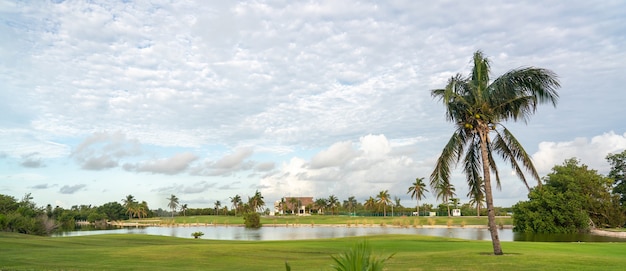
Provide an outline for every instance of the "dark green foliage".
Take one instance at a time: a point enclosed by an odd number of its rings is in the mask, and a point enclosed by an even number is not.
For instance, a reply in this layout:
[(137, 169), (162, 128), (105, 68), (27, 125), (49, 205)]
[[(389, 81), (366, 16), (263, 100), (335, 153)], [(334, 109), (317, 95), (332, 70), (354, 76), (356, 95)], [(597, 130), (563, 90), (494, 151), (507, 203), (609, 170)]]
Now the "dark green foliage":
[(0, 195), (0, 231), (16, 232), (25, 234), (44, 235), (48, 234), (56, 228), (56, 223), (52, 220), (49, 219), (42, 209), (36, 207), (34, 203), (31, 200), (30, 194), (26, 194), (22, 200), (18, 202), (15, 198), (4, 195)]
[(620, 195), (620, 202), (622, 205), (626, 204), (626, 149), (622, 153), (614, 154), (610, 154), (606, 157), (607, 161), (611, 164), (612, 168), (608, 175), (609, 178), (613, 179), (614, 185), (613, 189), (613, 193)]
[(547, 185), (543, 185), (545, 186), (532, 188), (528, 196), (530, 201), (523, 201), (513, 206), (514, 217), (514, 230), (520, 232), (555, 233), (570, 233), (588, 230), (589, 218), (582, 208), (580, 200), (571, 200), (572, 195), (557, 192), (554, 188)]
[(106, 219), (110, 221), (114, 221), (119, 220), (126, 219), (129, 217), (126, 215), (126, 211), (125, 209), (120, 203), (116, 202), (109, 202), (97, 208), (97, 212), (104, 214)]
[(529, 194), (529, 200), (521, 202), (513, 206), (514, 230), (521, 232), (556, 233), (568, 233), (588, 230), (590, 225), (598, 227), (618, 227), (624, 225), (624, 210), (619, 204), (618, 197), (611, 194), (611, 180), (599, 174), (594, 170), (588, 169), (586, 165), (579, 165), (577, 160), (573, 158), (565, 161), (563, 165), (554, 167), (552, 172), (544, 179), (545, 185), (533, 188)]
[(244, 223), (246, 228), (259, 228), (262, 226), (260, 220), (260, 216), (258, 213), (254, 212), (248, 212), (244, 214)]

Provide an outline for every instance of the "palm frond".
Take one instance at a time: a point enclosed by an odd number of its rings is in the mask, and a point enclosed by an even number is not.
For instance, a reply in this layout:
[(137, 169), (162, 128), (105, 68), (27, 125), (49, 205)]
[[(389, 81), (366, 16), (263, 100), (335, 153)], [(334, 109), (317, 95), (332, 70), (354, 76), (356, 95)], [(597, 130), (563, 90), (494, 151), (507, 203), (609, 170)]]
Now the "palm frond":
[(559, 96), (556, 90), (560, 85), (558, 78), (552, 71), (538, 68), (523, 68), (510, 71), (496, 79), (490, 86), (490, 95), (498, 101), (492, 101), (491, 104), (496, 106), (497, 111), (502, 113), (503, 120), (512, 119), (515, 121), (520, 120), (527, 122), (529, 118), (536, 110), (538, 104), (549, 103), (556, 107)]
[(466, 174), (466, 179), (471, 191), (475, 185), (476, 185), (480, 182), (482, 167), (482, 161), (480, 157), (480, 141), (475, 139), (472, 143), (468, 145), (464, 161), (464, 171)]
[(439, 183), (443, 181), (447, 181), (450, 179), (451, 169), (451, 165), (456, 164), (462, 154), (465, 141), (463, 139), (461, 135), (461, 131), (457, 130), (451, 137), (448, 142), (443, 149), (441, 154), (437, 160), (435, 167), (430, 177), (430, 185), (433, 190), (433, 193), (436, 193), (436, 189)]
[[(497, 131), (494, 143), (494, 149), (505, 161), (509, 162), (520, 178), (529, 190), (530, 187), (524, 175), (522, 167), (536, 179), (539, 185), (541, 185), (540, 178), (532, 162), (531, 158), (519, 142), (506, 127), (502, 126), (502, 132)], [(518, 160), (522, 165), (518, 164)]]

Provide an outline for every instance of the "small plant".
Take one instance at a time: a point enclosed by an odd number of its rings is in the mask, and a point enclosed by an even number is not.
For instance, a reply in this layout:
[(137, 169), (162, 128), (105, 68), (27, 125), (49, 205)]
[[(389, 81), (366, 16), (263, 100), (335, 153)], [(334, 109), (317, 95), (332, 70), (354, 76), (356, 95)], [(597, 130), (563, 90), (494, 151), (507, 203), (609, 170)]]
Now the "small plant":
[(466, 223), (464, 219), (461, 223), (461, 227), (465, 227), (466, 225)]
[(393, 255), (393, 254), (386, 258), (379, 259), (373, 256), (371, 249), (368, 244), (364, 241), (356, 244), (352, 249), (337, 256), (331, 256), (335, 263), (335, 264), (331, 266), (333, 270), (342, 271), (358, 271), (362, 270), (373, 271), (382, 271), (384, 267), (386, 261), (390, 259)]
[(452, 219), (448, 219), (446, 225), (447, 223), (447, 227), (451, 227), (453, 223), (453, 220)]
[(429, 217), (427, 221), (429, 225), (433, 226), (437, 223), (436, 222), (434, 219), (430, 218)]
[(197, 239), (202, 236), (204, 235), (204, 233), (199, 231), (197, 232), (193, 232), (191, 235), (196, 239)]

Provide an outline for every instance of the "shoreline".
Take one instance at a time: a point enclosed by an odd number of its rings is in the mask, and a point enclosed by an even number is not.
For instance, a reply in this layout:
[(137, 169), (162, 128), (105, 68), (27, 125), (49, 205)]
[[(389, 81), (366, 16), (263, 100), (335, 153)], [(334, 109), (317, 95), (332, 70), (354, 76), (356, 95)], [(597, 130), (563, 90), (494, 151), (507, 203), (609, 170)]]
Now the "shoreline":
[[(416, 226), (412, 225), (390, 225), (368, 224), (303, 224), (273, 223), (271, 224), (263, 224), (264, 227), (331, 227), (354, 228), (379, 228), (383, 227), (394, 228), (423, 228), (428, 229), (455, 228), (488, 229), (488, 225), (420, 225)], [(202, 223), (177, 223), (173, 224), (151, 223), (148, 220), (147, 223), (131, 222), (124, 222), (114, 221), (112, 222), (107, 222), (107, 225), (118, 227), (203, 227), (244, 227), (244, 224), (224, 224)], [(590, 234), (601, 236), (620, 238), (626, 238), (626, 232), (619, 232), (600, 229), (591, 229)], [(504, 225), (498, 228), (501, 229), (512, 229), (514, 225)]]
[(589, 232), (592, 234), (602, 236), (620, 238), (626, 238), (626, 231), (617, 232), (615, 231), (611, 231), (599, 229), (593, 229)]
[[(397, 225), (387, 224), (383, 225), (377, 224), (303, 224), (281, 223), (267, 223), (262, 225), (265, 227), (333, 227), (356, 228), (379, 228), (383, 227), (394, 228), (463, 228), (489, 229), (487, 225), (417, 225), (419, 226), (411, 225)], [(219, 226), (228, 227), (244, 227), (244, 224), (224, 224), (202, 223), (173, 223), (168, 224), (158, 223), (122, 222), (114, 221), (112, 222), (107, 222), (107, 225), (118, 227), (202, 227), (200, 226), (213, 227)], [(503, 225), (498, 228), (501, 229), (512, 229), (513, 225)]]

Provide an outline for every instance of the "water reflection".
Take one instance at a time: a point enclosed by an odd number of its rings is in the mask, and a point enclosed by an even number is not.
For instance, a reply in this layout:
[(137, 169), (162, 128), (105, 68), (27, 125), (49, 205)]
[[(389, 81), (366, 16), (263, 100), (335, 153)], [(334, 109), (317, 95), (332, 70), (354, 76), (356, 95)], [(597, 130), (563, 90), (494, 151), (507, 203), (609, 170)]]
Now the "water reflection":
[[(323, 226), (279, 227), (266, 226), (259, 229), (248, 229), (236, 226), (194, 226), (192, 227), (161, 227), (125, 228), (110, 230), (81, 231), (59, 232), (52, 236), (56, 237), (89, 235), (98, 234), (140, 234), (159, 235), (186, 238), (194, 238), (190, 235), (194, 232), (200, 231), (204, 233), (203, 239), (252, 241), (259, 240), (296, 240), (334, 238), (388, 234), (411, 234), (474, 240), (491, 240), (488, 229), (470, 228), (404, 228), (382, 227), (351, 227), (333, 226), (327, 227)], [(501, 241), (530, 241), (553, 242), (625, 242), (625, 239), (600, 236), (588, 234), (562, 234), (558, 235), (552, 234), (533, 234), (515, 233), (510, 229), (499, 229), (499, 236)]]

